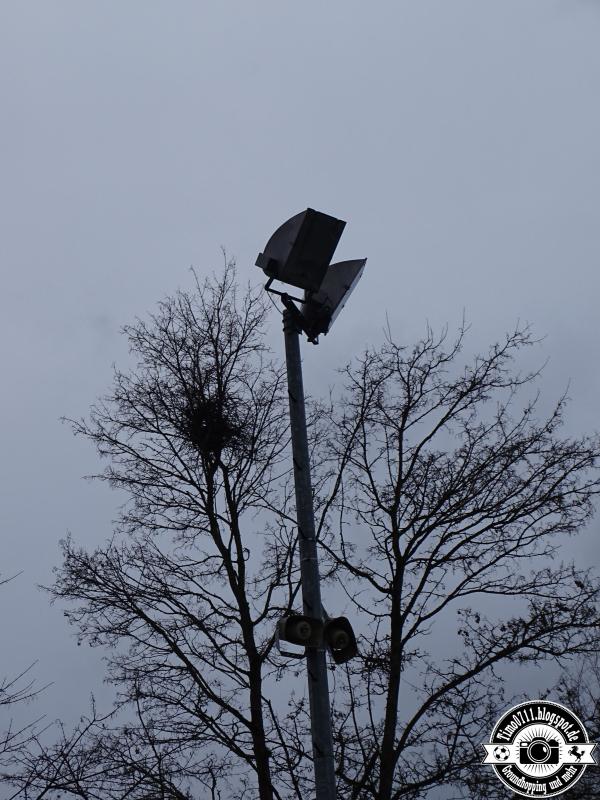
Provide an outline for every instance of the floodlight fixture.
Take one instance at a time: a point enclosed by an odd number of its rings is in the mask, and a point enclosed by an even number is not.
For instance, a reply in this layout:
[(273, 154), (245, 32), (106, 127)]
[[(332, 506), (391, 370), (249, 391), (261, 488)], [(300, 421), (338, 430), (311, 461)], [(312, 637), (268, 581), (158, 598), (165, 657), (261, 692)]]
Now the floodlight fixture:
[(309, 208), (291, 218), (278, 228), (269, 240), (263, 253), (259, 254), (256, 263), (268, 277), (299, 288), (314, 292), (318, 290), (332, 258), (346, 223), (329, 215)]
[[(265, 289), (279, 296), (299, 327), (313, 344), (317, 343), (319, 335), (327, 333), (361, 276), (366, 263), (366, 259), (330, 263), (346, 223), (336, 218), (309, 208), (291, 218), (277, 229), (255, 262), (269, 277)], [(304, 290), (304, 297), (298, 298), (271, 288), (275, 280)]]
[(301, 312), (309, 338), (315, 338), (320, 334), (326, 334), (344, 306), (348, 298), (360, 279), (365, 267), (366, 259), (359, 259), (334, 263), (328, 269), (319, 290), (313, 294), (305, 292), (304, 302), (301, 307)]

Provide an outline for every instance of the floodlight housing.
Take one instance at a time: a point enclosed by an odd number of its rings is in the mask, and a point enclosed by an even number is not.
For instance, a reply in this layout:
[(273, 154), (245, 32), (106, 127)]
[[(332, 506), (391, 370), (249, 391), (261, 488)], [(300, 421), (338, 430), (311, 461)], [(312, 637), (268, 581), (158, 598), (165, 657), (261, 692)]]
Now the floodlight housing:
[(327, 334), (334, 321), (344, 306), (349, 296), (362, 276), (366, 263), (366, 259), (359, 259), (334, 263), (328, 267), (318, 292), (313, 293), (305, 292), (304, 302), (300, 309), (304, 322), (305, 330), (310, 338), (315, 338), (320, 334)]
[[(327, 333), (361, 276), (366, 263), (366, 258), (329, 264), (346, 223), (332, 216), (309, 209), (292, 217), (275, 231), (266, 245), (264, 252), (260, 253), (255, 262), (269, 278), (265, 286), (268, 291), (280, 296), (283, 303), (297, 327), (304, 332), (313, 344), (318, 344), (318, 335)], [(303, 297), (296, 297), (270, 287), (275, 280), (304, 290)]]
[(345, 226), (346, 222), (309, 208), (288, 220), (276, 230), (267, 243), (264, 252), (260, 253), (255, 263), (262, 269), (268, 277), (310, 292), (316, 292), (320, 287)]

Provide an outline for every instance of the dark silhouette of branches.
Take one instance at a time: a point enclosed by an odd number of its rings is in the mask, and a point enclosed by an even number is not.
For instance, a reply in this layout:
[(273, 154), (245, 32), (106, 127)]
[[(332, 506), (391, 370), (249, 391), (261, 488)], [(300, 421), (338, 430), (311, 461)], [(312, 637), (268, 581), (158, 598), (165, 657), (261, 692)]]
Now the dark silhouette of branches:
[[(128, 372), (116, 371), (112, 392), (83, 420), (71, 422), (76, 433), (92, 441), (108, 466), (99, 476), (127, 496), (112, 540), (92, 553), (63, 541), (63, 563), (50, 590), (54, 599), (68, 605), (67, 614), (81, 641), (105, 649), (108, 675), (116, 690), (116, 707), (104, 716), (93, 709), (72, 732), (60, 727), (54, 741), (35, 736), (12, 779), (15, 792), (25, 798), (209, 798), (213, 800), (305, 800), (313, 794), (310, 735), (303, 663), (286, 660), (274, 648), (276, 620), (300, 604), (284, 371), (270, 359), (264, 337), (267, 307), (258, 291), (238, 292), (231, 263), (222, 274), (162, 302), (155, 316), (126, 328), (136, 366)], [(440, 789), (476, 798), (475, 772), (485, 786), (481, 745), (509, 701), (503, 694), (504, 670), (598, 652), (598, 579), (566, 559), (570, 538), (589, 521), (598, 489), (599, 438), (560, 436), (566, 396), (544, 417), (532, 389), (538, 373), (516, 373), (513, 360), (534, 341), (527, 329), (518, 328), (487, 352), (460, 367), (465, 326), (452, 344), (430, 332), (411, 351), (394, 343), (389, 333), (382, 348), (369, 350), (345, 369), (346, 391), (332, 403), (310, 403), (310, 435), (327, 607), (350, 616), (359, 638), (360, 656), (331, 672), (339, 800), (419, 800)]]
[[(63, 542), (63, 564), (50, 591), (54, 598), (72, 603), (67, 615), (82, 642), (108, 648), (108, 679), (116, 685), (119, 713), (132, 716), (125, 727), (113, 716), (100, 720), (95, 711), (74, 735), (62, 732), (58, 743), (48, 749), (39, 739), (37, 749), (23, 765), (22, 791), (32, 798), (51, 790), (82, 797), (184, 797), (187, 786), (216, 798), (257, 796), (264, 800), (283, 796), (272, 780), (272, 764), (297, 762), (269, 706), (263, 683), (266, 669), (276, 669), (277, 656), (271, 657), (276, 619), (291, 608), (297, 593), (294, 531), (288, 520), (290, 466), (286, 457), (288, 439), (283, 370), (270, 361), (262, 337), (267, 309), (260, 293), (251, 289), (239, 298), (233, 264), (227, 264), (223, 276), (197, 284), (195, 294), (181, 292), (161, 303), (156, 314), (125, 329), (136, 365), (130, 373), (115, 371), (113, 392), (92, 410), (89, 420), (71, 421), (75, 432), (93, 441), (108, 467), (98, 476), (129, 496), (112, 541), (91, 553), (75, 546), (69, 538)], [(279, 508), (278, 516), (259, 516), (266, 505)]]
[[(462, 370), (455, 368), (466, 334), (465, 326), (447, 350), (445, 335), (436, 339), (431, 331), (411, 352), (395, 344), (389, 335), (381, 350), (371, 351), (345, 370), (346, 392), (343, 401), (331, 405), (322, 428), (331, 457), (320, 462), (321, 535), (329, 560), (329, 574), (336, 579), (362, 623), (361, 659), (350, 663), (336, 697), (337, 741), (340, 783), (345, 797), (384, 800), (424, 797), (430, 787), (461, 783), (469, 765), (481, 762), (481, 743), (486, 739), (502, 701), (500, 670), (506, 663), (529, 664), (594, 651), (598, 646), (598, 580), (559, 559), (561, 545), (590, 519), (599, 486), (597, 464), (600, 443), (597, 437), (570, 438), (558, 436), (566, 401), (563, 396), (546, 419), (536, 420), (538, 399), (518, 401), (538, 373), (515, 374), (511, 362), (518, 351), (534, 343), (528, 329), (518, 329)], [(444, 638), (449, 626), (457, 630), (459, 638), (437, 653), (429, 643)]]
[[(24, 751), (34, 738), (43, 716), (24, 724), (15, 724), (13, 718), (9, 716), (14, 706), (26, 703), (32, 700), (50, 684), (36, 687), (34, 679), (30, 677), (31, 673), (37, 662), (33, 662), (19, 673), (10, 677), (6, 676), (0, 677), (0, 708), (3, 712), (3, 726), (0, 732), (0, 780), (10, 772), (17, 756)], [(0, 579), (0, 587), (19, 576), (15, 575), (9, 578)]]

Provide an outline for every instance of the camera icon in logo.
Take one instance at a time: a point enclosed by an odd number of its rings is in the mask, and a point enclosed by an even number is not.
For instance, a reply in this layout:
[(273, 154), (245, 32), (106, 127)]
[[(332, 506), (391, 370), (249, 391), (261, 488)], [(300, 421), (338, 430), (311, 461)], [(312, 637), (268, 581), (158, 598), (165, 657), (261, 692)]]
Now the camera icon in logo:
[(543, 737), (536, 737), (527, 742), (521, 742), (519, 746), (519, 760), (521, 764), (548, 764), (550, 765), (559, 763), (559, 743), (557, 739), (547, 739)]

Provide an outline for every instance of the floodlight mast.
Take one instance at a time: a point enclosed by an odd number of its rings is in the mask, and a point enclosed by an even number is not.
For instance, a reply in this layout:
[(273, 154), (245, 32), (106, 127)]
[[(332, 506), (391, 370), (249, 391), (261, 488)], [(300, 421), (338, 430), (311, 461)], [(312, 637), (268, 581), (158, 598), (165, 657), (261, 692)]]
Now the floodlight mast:
[[(330, 261), (346, 222), (308, 208), (285, 223), (272, 236), (256, 262), (269, 278), (265, 287), (268, 291), (278, 295), (285, 308), (283, 319), (288, 387), (292, 452), (293, 460), (303, 608), (305, 616), (325, 621), (321, 599), (317, 544), (314, 516), (299, 334), (303, 331), (310, 342), (317, 345), (319, 333), (326, 334), (362, 274), (367, 259), (330, 265)], [(336, 790), (331, 717), (325, 643), (307, 647), (306, 655), (315, 780), (316, 800), (336, 800)], [(304, 290), (304, 298), (297, 298), (272, 288), (274, 279)]]
[[(308, 446), (298, 324), (292, 311), (286, 307), (283, 317), (288, 387), (292, 449), (303, 605), (304, 615), (322, 620), (320, 584)], [(306, 658), (315, 780), (316, 800), (335, 800), (336, 790), (330, 705), (325, 644), (306, 648)]]

